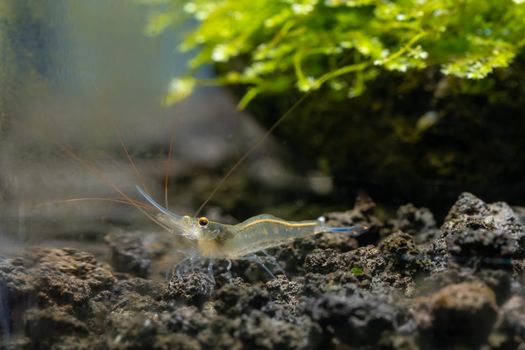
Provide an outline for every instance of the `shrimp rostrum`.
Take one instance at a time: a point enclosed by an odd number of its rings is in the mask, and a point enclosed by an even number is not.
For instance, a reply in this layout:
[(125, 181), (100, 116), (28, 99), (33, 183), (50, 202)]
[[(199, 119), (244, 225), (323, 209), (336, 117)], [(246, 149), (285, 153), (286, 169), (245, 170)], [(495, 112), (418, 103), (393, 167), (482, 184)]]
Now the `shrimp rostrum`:
[(152, 205), (159, 211), (155, 218), (156, 222), (165, 229), (174, 234), (196, 241), (197, 257), (201, 259), (209, 259), (208, 273), (213, 279), (213, 261), (217, 259), (224, 259), (229, 262), (228, 273), (232, 260), (251, 260), (258, 263), (272, 276), (271, 272), (256, 253), (266, 254), (266, 249), (273, 248), (293, 241), (299, 238), (303, 238), (322, 233), (344, 233), (358, 236), (367, 230), (367, 226), (333, 227), (326, 225), (323, 216), (316, 220), (300, 221), (287, 221), (268, 214), (257, 215), (238, 224), (232, 225), (212, 221), (205, 217), (196, 218), (188, 216), (180, 216), (163, 207), (141, 188), (137, 186), (139, 193)]

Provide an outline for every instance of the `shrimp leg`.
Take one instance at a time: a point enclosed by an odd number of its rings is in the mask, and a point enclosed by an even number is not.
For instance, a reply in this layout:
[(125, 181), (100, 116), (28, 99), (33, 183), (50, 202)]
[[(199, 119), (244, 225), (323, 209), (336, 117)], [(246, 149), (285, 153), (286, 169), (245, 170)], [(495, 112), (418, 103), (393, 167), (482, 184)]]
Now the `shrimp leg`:
[(282, 275), (286, 277), (286, 274), (284, 270), (275, 257), (269, 254), (266, 250), (262, 250), (262, 252), (267, 258), (277, 269)]
[(226, 274), (227, 279), (231, 282), (233, 280), (233, 276), (231, 272), (232, 264), (232, 263), (231, 259), (227, 259)]
[(252, 254), (247, 256), (246, 256), (242, 259), (244, 260), (254, 262), (261, 266), (274, 280), (276, 277), (271, 271), (264, 263), (261, 258), (257, 255), (256, 254)]
[(176, 274), (177, 278), (181, 279), (184, 274), (185, 276), (188, 272), (188, 265), (190, 265), (189, 268), (190, 271), (193, 270), (193, 256), (189, 256), (181, 261), (177, 266), (176, 270)]
[(215, 283), (215, 281), (213, 268), (214, 264), (213, 259), (209, 259), (207, 270), (207, 272), (208, 276), (213, 283), (214, 285)]

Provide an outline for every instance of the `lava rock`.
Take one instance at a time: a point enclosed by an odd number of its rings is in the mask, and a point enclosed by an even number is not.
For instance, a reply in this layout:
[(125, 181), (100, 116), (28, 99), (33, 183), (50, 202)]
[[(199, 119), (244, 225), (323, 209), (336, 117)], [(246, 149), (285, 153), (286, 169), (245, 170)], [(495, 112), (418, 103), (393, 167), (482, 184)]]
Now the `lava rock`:
[(181, 299), (193, 304), (201, 303), (211, 297), (215, 287), (215, 283), (207, 274), (200, 272), (191, 272), (181, 276), (173, 275), (168, 284), (165, 294), (168, 299)]
[(107, 348), (111, 350), (151, 349), (160, 350), (170, 349), (191, 350), (198, 350), (201, 348), (199, 343), (194, 339), (188, 335), (169, 331), (164, 323), (162, 322), (154, 315), (146, 313), (125, 313), (123, 314), (112, 314), (109, 320), (111, 328), (105, 335)]
[(398, 271), (402, 274), (413, 275), (430, 270), (430, 262), (428, 258), (419, 251), (412, 236), (406, 233), (399, 231), (397, 231), (387, 237), (380, 243), (378, 248), (385, 257), (389, 265), (388, 269), (394, 271)]
[(234, 317), (234, 316), (248, 312), (253, 309), (261, 309), (270, 302), (270, 297), (268, 292), (259, 285), (252, 285), (245, 283), (239, 278), (232, 280), (232, 283), (224, 285), (216, 291), (215, 297), (216, 301), (215, 306), (217, 310), (226, 315)]
[(303, 294), (305, 288), (303, 283), (299, 281), (292, 281), (282, 275), (276, 278), (267, 282), (263, 287), (268, 293), (270, 301), (261, 310), (275, 319), (293, 323), (297, 323), (298, 318), (304, 317), (304, 304), (305, 298)]
[[(363, 349), (474, 348), (510, 349), (518, 347), (525, 339), (524, 305), (522, 280), (516, 267), (519, 262), (522, 224), (504, 204), (487, 204), (465, 193), (451, 210), (443, 227), (443, 236), (435, 235), (436, 229), (429, 212), (409, 205), (399, 209), (397, 218), (376, 226), (377, 239), (367, 246), (347, 235), (326, 234), (299, 240), (268, 251), (285, 270), (286, 274), (273, 278), (254, 262), (234, 260), (230, 272), (225, 261), (215, 262), (215, 279), (206, 274), (206, 262), (195, 264), (179, 277), (175, 275), (168, 281), (141, 278), (137, 269), (114, 274), (110, 267), (96, 261), (93, 255), (71, 249), (33, 249), (24, 258), (0, 259), (0, 302), (8, 298), (0, 323), (3, 331), (13, 334), (4, 344), (17, 348), (87, 349), (91, 348), (110, 349), (246, 349), (251, 348), (284, 349), (341, 348)], [(328, 215), (335, 225), (372, 222), (373, 205), (365, 201), (350, 212)], [(140, 241), (144, 250), (127, 258), (151, 260), (153, 270), (168, 245), (159, 240)], [(494, 269), (495, 264), (464, 264), (458, 257), (468, 253), (479, 259), (503, 257), (512, 261), (515, 270)], [(121, 245), (123, 252), (131, 253), (134, 242), (128, 246)], [(132, 235), (122, 235), (124, 241)]]
[(37, 248), (32, 250), (29, 256), (33, 265), (28, 272), (32, 275), (36, 277), (36, 288), (40, 291), (39, 296), (44, 303), (53, 303), (62, 304), (66, 303), (81, 304), (85, 303), (93, 295), (109, 287), (115, 282), (115, 278), (111, 271), (105, 266), (97, 264), (95, 257), (88, 253), (66, 248), (62, 249), (43, 248)]
[(423, 347), (433, 348), (433, 346), (444, 347), (455, 345), (461, 345), (476, 348), (485, 342), (496, 319), (497, 313), (497, 304), (494, 292), (484, 284), (477, 282), (466, 282), (447, 286), (427, 297), (417, 299), (414, 311), (414, 317), (421, 332), (420, 342)]
[(525, 242), (525, 227), (516, 213), (505, 203), (501, 202), (487, 204), (470, 193), (463, 193), (450, 210), (441, 229), (446, 240), (447, 250), (457, 263), (465, 265), (470, 264), (480, 264), (487, 266), (510, 269), (512, 267), (510, 259), (522, 257), (524, 252)]
[(335, 340), (350, 347), (367, 346), (374, 346), (385, 332), (393, 331), (396, 327), (396, 320), (397, 316), (395, 308), (384, 299), (369, 293), (357, 293), (351, 296), (325, 295), (317, 299), (313, 304), (311, 312), (311, 316), (320, 326), (322, 330), (323, 343), (327, 346)]
[(425, 243), (430, 243), (441, 236), (441, 231), (437, 228), (435, 219), (432, 213), (429, 209), (424, 207), (420, 208), (415, 207), (413, 204), (409, 203), (398, 208), (395, 219), (388, 220), (387, 225), (391, 227), (395, 231), (402, 231), (407, 233), (414, 237), (416, 243), (420, 244)]
[(63, 308), (54, 306), (44, 309), (30, 309), (25, 314), (26, 333), (32, 340), (36, 348), (44, 348), (46, 347), (38, 344), (48, 344), (55, 341), (62, 336), (67, 335), (87, 335), (88, 329), (85, 324), (64, 310)]
[(377, 275), (383, 272), (387, 269), (388, 263), (385, 256), (377, 247), (372, 245), (361, 247), (345, 254), (347, 259), (349, 259), (350, 263), (349, 267), (361, 269), (363, 273), (368, 274), (372, 276)]
[(167, 319), (166, 323), (168, 328), (172, 331), (178, 332), (182, 332), (186, 334), (194, 335), (206, 328), (210, 322), (209, 318), (204, 313), (200, 312), (198, 308), (194, 306), (183, 306), (170, 313)]
[(143, 243), (141, 235), (136, 234), (132, 234), (125, 232), (112, 232), (105, 237), (111, 249), (111, 263), (116, 271), (128, 273), (141, 277), (148, 277), (151, 263), (147, 250)]
[(295, 304), (300, 297), (302, 291), (304, 286), (300, 283), (296, 281), (292, 281), (287, 278), (283, 276), (280, 276), (267, 282), (264, 287), (268, 292), (271, 299), (275, 301), (280, 301), (284, 303), (291, 304)]
[(15, 304), (19, 301), (23, 301), (27, 302), (35, 292), (34, 278), (29, 274), (25, 266), (24, 260), (20, 258), (9, 259), (0, 257), (0, 279), (7, 290), (9, 304)]
[(46, 304), (83, 303), (91, 296), (102, 290), (111, 286), (115, 279), (113, 275), (106, 266), (98, 264), (93, 255), (71, 249), (34, 248), (30, 250), (25, 258), (3, 259), (0, 264), (0, 277), (4, 282), (7, 288), (9, 296), (9, 304), (16, 306), (22, 299), (29, 306), (33, 303)]
[(394, 223), (395, 228), (414, 235), (423, 232), (436, 228), (436, 222), (432, 213), (429, 209), (424, 207), (420, 208), (416, 207), (411, 203), (398, 207), (395, 220), (389, 221), (389, 223)]
[(338, 252), (332, 249), (314, 249), (311, 253), (307, 255), (306, 260), (305, 258), (304, 268), (306, 272), (320, 273), (325, 274), (337, 271), (343, 269), (349, 269), (350, 262), (346, 255)]
[(307, 348), (308, 342), (309, 325), (305, 323), (299, 325), (286, 322), (270, 317), (260, 311), (254, 310), (252, 312), (241, 316), (241, 320), (239, 328), (236, 333), (242, 342), (245, 349), (282, 349), (284, 350), (303, 349)]
[(492, 348), (501, 350), (512, 349), (517, 349), (525, 343), (525, 300), (519, 296), (512, 296), (501, 308), (497, 324), (494, 330), (490, 335), (489, 342)]
[(512, 276), (509, 272), (502, 270), (482, 270), (477, 273), (476, 277), (482, 282), (488, 286), (495, 293), (497, 304), (500, 305), (507, 301), (511, 294), (512, 280)]
[(238, 336), (236, 335), (240, 325), (240, 318), (229, 318), (222, 316), (218, 316), (211, 319), (210, 323), (207, 328), (200, 332), (196, 337), (204, 349), (230, 350), (233, 349), (242, 349), (242, 343)]

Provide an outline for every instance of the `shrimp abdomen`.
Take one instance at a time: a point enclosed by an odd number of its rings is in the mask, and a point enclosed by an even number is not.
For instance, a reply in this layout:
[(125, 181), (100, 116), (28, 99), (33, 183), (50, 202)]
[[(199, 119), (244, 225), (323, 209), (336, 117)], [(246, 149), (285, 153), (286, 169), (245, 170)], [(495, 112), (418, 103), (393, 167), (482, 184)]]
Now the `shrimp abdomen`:
[(239, 257), (266, 249), (278, 246), (292, 241), (298, 238), (310, 236), (317, 233), (316, 228), (320, 222), (314, 220), (306, 221), (287, 221), (271, 215), (263, 214), (251, 218), (242, 223), (233, 226), (234, 236), (228, 241), (228, 248), (235, 256)]

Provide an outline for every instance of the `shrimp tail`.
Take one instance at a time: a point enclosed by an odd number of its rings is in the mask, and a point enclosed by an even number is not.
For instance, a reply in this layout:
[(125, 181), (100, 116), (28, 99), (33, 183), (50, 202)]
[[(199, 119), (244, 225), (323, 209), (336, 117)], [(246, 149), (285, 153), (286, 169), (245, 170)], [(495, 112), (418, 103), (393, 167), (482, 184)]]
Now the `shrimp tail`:
[(354, 237), (360, 236), (360, 235), (365, 233), (370, 229), (366, 226), (362, 226), (358, 225), (357, 226), (341, 227), (331, 227), (327, 226), (323, 227), (322, 226), (323, 232), (330, 233), (346, 233), (350, 234)]

